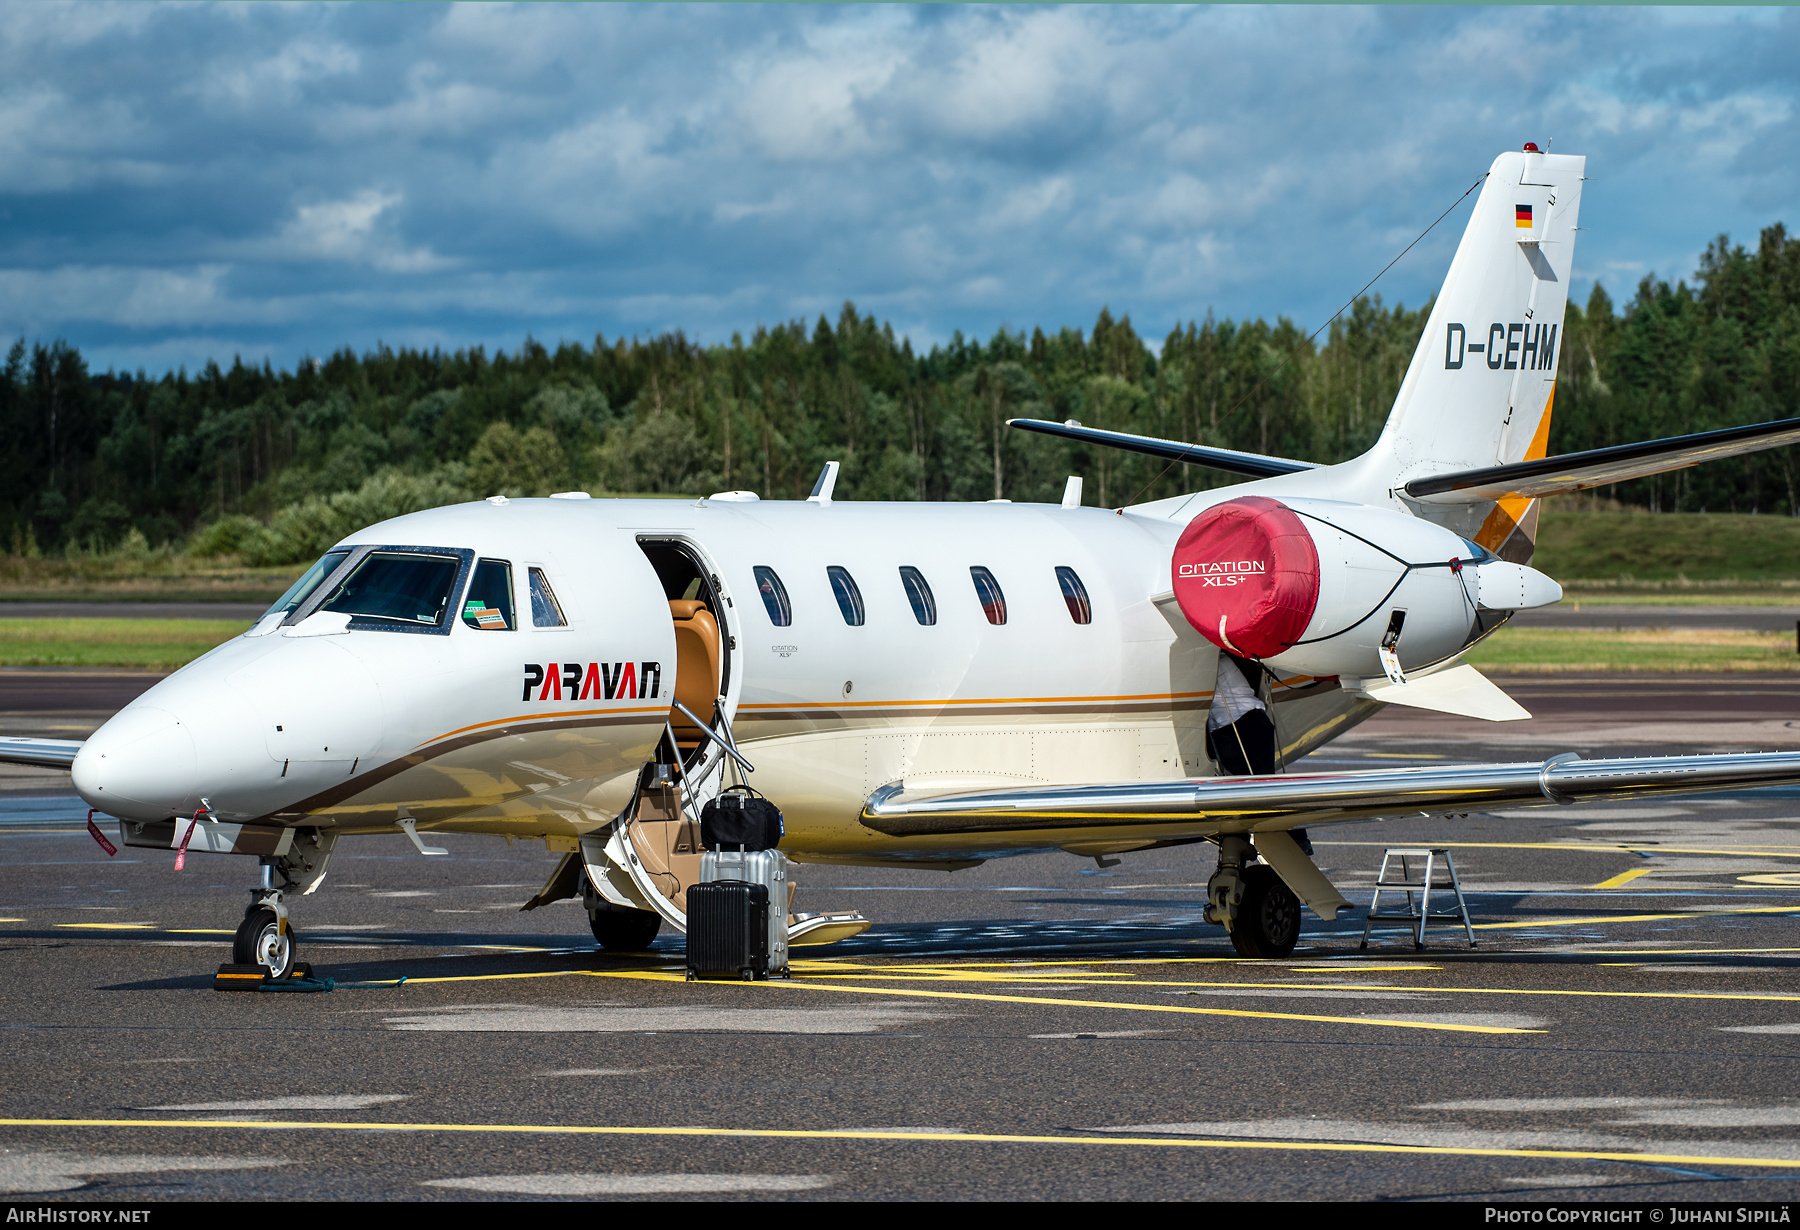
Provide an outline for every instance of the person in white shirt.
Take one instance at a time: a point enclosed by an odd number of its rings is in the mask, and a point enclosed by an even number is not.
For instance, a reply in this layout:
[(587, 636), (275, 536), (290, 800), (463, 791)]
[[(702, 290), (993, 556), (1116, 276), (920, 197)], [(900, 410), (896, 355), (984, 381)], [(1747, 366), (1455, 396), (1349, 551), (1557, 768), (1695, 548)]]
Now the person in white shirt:
[[(1277, 733), (1265, 703), (1250, 680), (1261, 680), (1265, 670), (1259, 664), (1220, 653), (1214, 694), (1207, 725), (1207, 748), (1225, 775), (1271, 775), (1280, 771)], [(1302, 852), (1311, 857), (1314, 850), (1304, 827), (1287, 830)]]
[(1257, 694), (1252, 678), (1260, 681), (1263, 671), (1259, 665), (1221, 653), (1218, 658), (1217, 679), (1207, 723), (1209, 752), (1226, 775), (1263, 775), (1277, 772), (1276, 733), (1265, 703)]

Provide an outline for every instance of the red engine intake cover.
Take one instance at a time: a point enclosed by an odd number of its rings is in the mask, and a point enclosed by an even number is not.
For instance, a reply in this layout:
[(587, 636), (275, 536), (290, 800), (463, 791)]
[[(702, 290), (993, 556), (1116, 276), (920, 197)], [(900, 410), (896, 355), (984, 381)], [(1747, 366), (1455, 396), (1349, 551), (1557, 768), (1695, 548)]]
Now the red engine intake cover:
[(1315, 610), (1320, 591), (1320, 567), (1316, 546), (1297, 513), (1274, 499), (1248, 495), (1213, 506), (1195, 518), (1184, 530), (1172, 555), (1173, 588), (1180, 608), (1191, 624), (1214, 644), (1238, 656), (1260, 659), (1277, 655), (1299, 641)]

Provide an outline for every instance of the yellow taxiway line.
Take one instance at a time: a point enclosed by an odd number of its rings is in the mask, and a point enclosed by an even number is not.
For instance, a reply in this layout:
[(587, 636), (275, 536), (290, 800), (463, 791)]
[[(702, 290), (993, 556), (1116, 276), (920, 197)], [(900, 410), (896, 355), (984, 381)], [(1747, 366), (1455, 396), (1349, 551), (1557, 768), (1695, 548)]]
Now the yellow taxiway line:
[[(1700, 848), (1672, 847), (1653, 844), (1615, 844), (1556, 842), (1529, 843), (1519, 842), (1449, 842), (1430, 842), (1433, 847), (1463, 848), (1576, 850), (1603, 853), (1615, 853), (1735, 855), (1746, 857), (1775, 857), (1800, 858), (1800, 850), (1792, 846), (1771, 847), (1759, 846), (1712, 846)], [(1390, 842), (1342, 842), (1324, 840), (1313, 843), (1322, 846), (1353, 846), (1386, 847)]]
[[(1681, 999), (1715, 999), (1784, 1002), (1800, 1001), (1800, 995), (1730, 993), (1590, 991), (1426, 986), (1410, 987), (1396, 984), (1377, 987), (1360, 987), (1355, 990), (1396, 991), (1421, 995), (1456, 994), (1620, 998)], [(1244, 983), (1131, 980), (1091, 983), (1098, 988), (1130, 987), (1219, 989), (1340, 990), (1327, 984), (1248, 982)], [(847, 973), (840, 977), (863, 979), (894, 977), (877, 973)], [(980, 982), (984, 979), (919, 979), (919, 981)], [(795, 979), (821, 977), (817, 974), (796, 974)], [(1628, 963), (1637, 968), (1644, 963)]]
[[(965, 992), (931, 991), (912, 988), (852, 987), (792, 979), (741, 984), (736, 985), (896, 996), (1091, 1008), (1109, 1008), (1138, 1011), (1376, 1026), (1487, 1034), (1520, 1034), (1549, 1032), (1511, 1027), (1399, 1020), (1371, 1017), (1349, 1017), (1186, 1006), (1032, 996), (1019, 996)], [(621, 971), (617, 972), (593, 972), (593, 976), (652, 981), (686, 981), (683, 975)]]
[(123, 930), (157, 930), (154, 924), (81, 923), (66, 923), (53, 925), (59, 928), (84, 929)]
[[(1278, 967), (1304, 973), (1441, 971), (1444, 967), (1420, 963), (1357, 964), (1349, 962), (1332, 966), (1294, 966), (1285, 961), (1242, 958), (1114, 958), (1101, 957), (1088, 960), (1019, 960), (1003, 962), (912, 962), (890, 965), (876, 965), (844, 958), (794, 959), (791, 964), (796, 972), (851, 970), (893, 971), (976, 970), (1014, 971), (1023, 974), (1033, 969), (1054, 969), (1099, 965), (1122, 966), (1196, 964), (1226, 964), (1273, 968)], [(1063, 972), (1056, 976), (1073, 976)]]
[(1305, 974), (1334, 974), (1351, 970), (1360, 974), (1380, 974), (1418, 969), (1445, 969), (1441, 966), (1421, 963), (1375, 963), (1381, 957), (1366, 963), (1342, 962), (1335, 965), (1294, 965), (1291, 958), (1270, 961), (1252, 956), (1094, 956), (1083, 962), (1032, 962), (1026, 959), (1007, 962), (908, 962), (903, 965), (866, 965), (833, 956), (794, 958), (794, 969), (991, 969), (1023, 971), (1027, 969), (1056, 969), (1065, 965), (1259, 965), (1265, 969), (1280, 967)]
[[(1399, 1020), (1371, 1017), (1352, 1017), (1078, 999), (884, 987), (853, 987), (806, 981), (802, 978), (752, 982), (716, 982), (714, 986), (799, 989), (830, 992), (1090, 1008), (1108, 1008), (1137, 1011), (1343, 1024), (1486, 1034), (1529, 1034), (1549, 1031), (1508, 1027)], [(459, 975), (407, 978), (406, 986), (429, 984), (562, 977), (594, 977), (663, 982), (686, 982), (684, 974), (649, 971), (600, 971), (580, 970), (483, 975)], [(384, 981), (342, 985), (375, 987), (392, 985)]]
[(1636, 868), (1626, 871), (1590, 886), (1591, 888), (1599, 890), (1617, 888), (1621, 887), (1636, 879), (1650, 874), (1653, 868)]
[(145, 1128), (349, 1132), (431, 1132), (509, 1135), (562, 1135), (760, 1139), (907, 1141), (949, 1144), (997, 1144), (1275, 1151), (1523, 1158), (1721, 1166), (1794, 1168), (1794, 1160), (1720, 1155), (1688, 1155), (1619, 1151), (1544, 1150), (1362, 1143), (1105, 1135), (1045, 1135), (1016, 1133), (945, 1133), (867, 1130), (784, 1129), (539, 1124), (227, 1120), (213, 1119), (98, 1119), (0, 1118), (0, 1127), (75, 1128)]
[(1473, 924), (1474, 929), (1533, 929), (1567, 927), (1605, 923), (1693, 919), (1776, 913), (1793, 914), (1800, 913), (1800, 901), (1790, 905), (1778, 907), (1759, 907), (1726, 909), (1714, 911), (1646, 914), (1581, 918), (1550, 919), (1535, 921)]

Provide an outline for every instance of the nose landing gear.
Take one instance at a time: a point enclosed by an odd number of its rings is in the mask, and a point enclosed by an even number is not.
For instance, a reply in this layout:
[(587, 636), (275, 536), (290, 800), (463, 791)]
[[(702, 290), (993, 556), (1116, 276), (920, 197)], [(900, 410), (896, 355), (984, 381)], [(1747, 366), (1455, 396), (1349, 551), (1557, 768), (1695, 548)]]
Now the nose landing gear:
[(286, 854), (261, 857), (261, 885), (250, 890), (251, 901), (233, 938), (233, 963), (239, 966), (261, 966), (269, 980), (285, 979), (295, 972), (298, 938), (291, 925), (285, 897), (291, 892), (308, 895), (322, 882), (338, 834), (326, 829), (299, 830)]
[(236, 932), (233, 944), (233, 962), (240, 965), (261, 965), (268, 971), (266, 976), (273, 979), (285, 978), (293, 969), (297, 938), (289, 926), (286, 911), (277, 894), (274, 908), (253, 902)]

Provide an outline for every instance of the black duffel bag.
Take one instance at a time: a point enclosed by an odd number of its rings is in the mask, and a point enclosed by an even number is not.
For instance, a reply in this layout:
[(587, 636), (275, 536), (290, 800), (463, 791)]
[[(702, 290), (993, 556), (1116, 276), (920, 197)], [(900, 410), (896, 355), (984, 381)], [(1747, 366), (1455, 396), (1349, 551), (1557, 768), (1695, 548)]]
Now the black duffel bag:
[(729, 787), (703, 807), (701, 814), (702, 845), (708, 850), (731, 850), (758, 851), (777, 848), (785, 830), (781, 812), (774, 804), (751, 787), (741, 785)]

